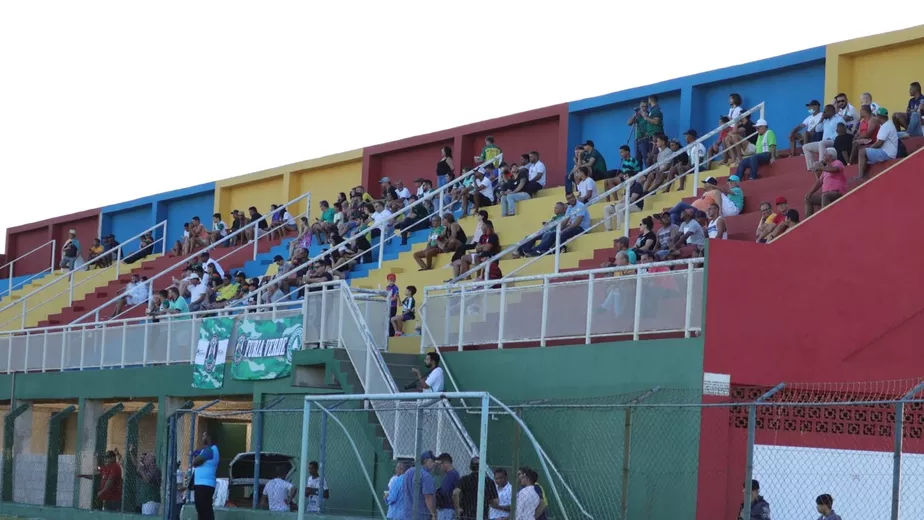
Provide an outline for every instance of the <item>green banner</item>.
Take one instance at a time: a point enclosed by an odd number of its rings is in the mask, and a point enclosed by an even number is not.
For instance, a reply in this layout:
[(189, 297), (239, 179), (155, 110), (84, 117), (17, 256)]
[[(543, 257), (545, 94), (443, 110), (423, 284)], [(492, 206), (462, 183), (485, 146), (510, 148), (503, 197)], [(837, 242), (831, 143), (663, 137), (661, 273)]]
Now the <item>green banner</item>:
[(233, 356), (232, 375), (235, 380), (265, 380), (281, 378), (291, 374), (292, 352), (302, 348), (303, 327), (301, 314), (279, 319), (245, 319), (240, 322)]
[(222, 387), (227, 353), (234, 325), (234, 319), (226, 317), (204, 319), (200, 325), (199, 336), (194, 364), (193, 379), (192, 387), (202, 389), (216, 389)]

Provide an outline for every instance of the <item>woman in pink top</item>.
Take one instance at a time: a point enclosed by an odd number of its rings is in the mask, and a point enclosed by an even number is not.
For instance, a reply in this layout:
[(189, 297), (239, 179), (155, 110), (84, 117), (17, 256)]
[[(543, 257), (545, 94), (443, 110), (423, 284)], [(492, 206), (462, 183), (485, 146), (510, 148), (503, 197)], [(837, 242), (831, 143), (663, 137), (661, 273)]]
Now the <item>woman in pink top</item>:
[(814, 212), (816, 206), (825, 207), (847, 193), (847, 184), (843, 163), (837, 159), (837, 152), (833, 147), (825, 150), (823, 161), (816, 164), (814, 170), (816, 177), (816, 181), (812, 188), (805, 197), (805, 218), (811, 216)]

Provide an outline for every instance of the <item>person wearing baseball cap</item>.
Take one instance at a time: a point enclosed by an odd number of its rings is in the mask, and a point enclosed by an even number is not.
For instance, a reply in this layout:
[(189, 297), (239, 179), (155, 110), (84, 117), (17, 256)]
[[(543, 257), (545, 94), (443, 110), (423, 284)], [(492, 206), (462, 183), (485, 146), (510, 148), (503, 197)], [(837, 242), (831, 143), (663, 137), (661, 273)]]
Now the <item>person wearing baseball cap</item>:
[(875, 164), (895, 159), (898, 155), (899, 145), (899, 139), (897, 130), (893, 121), (890, 120), (888, 111), (885, 107), (880, 107), (875, 114), (880, 122), (880, 127), (875, 142), (868, 147), (860, 149), (858, 155), (858, 176), (853, 180), (863, 180), (867, 177), (868, 171), (868, 165)]
[(792, 157), (799, 156), (799, 151), (803, 145), (819, 140), (821, 136), (816, 134), (821, 122), (822, 116), (820, 109), (820, 104), (817, 100), (813, 100), (806, 104), (808, 115), (802, 122), (794, 128), (789, 137)]
[(764, 119), (759, 119), (755, 124), (758, 136), (755, 148), (755, 154), (745, 158), (740, 162), (735, 173), (738, 177), (743, 179), (745, 174), (750, 171), (749, 179), (753, 180), (758, 178), (758, 170), (761, 165), (772, 164), (776, 161), (777, 153), (777, 140), (774, 132), (768, 128), (768, 122)]
[[(436, 488), (432, 472), (436, 464), (436, 458), (431, 450), (427, 450), (420, 454), (420, 465), (407, 470), (404, 475), (404, 491), (408, 501), (408, 507), (409, 513), (406, 518), (414, 520), (430, 520), (437, 517), (437, 513), (435, 496)], [(419, 470), (419, 475), (414, 476)]]

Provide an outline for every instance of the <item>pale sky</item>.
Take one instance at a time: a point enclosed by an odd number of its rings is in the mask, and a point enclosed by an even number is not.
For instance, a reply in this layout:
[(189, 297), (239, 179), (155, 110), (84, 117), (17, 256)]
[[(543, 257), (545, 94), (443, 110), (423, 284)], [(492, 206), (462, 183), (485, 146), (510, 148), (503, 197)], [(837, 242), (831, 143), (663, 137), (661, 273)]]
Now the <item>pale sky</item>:
[[(661, 9), (644, 11), (647, 1), (628, 7), (626, 2), (440, 1), (299, 2), (147, 1), (0, 1), (0, 177), (5, 182), (0, 210), (0, 251), (8, 227), (161, 192), (558, 103), (570, 101), (848, 39), (924, 23), (919, 2), (897, 1), (873, 23), (860, 24), (860, 10), (832, 11), (828, 2), (786, 0), (763, 3), (710, 0), (660, 3)], [(637, 65), (645, 41), (650, 56), (660, 56), (656, 68)], [(808, 22), (829, 12), (829, 22)]]

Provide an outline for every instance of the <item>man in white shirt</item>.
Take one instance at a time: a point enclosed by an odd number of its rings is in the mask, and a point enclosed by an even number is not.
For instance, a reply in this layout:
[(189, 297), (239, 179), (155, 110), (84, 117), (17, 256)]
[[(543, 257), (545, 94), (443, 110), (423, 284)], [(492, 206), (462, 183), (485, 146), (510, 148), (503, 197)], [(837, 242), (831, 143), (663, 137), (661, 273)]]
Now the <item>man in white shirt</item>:
[(802, 148), (805, 156), (807, 171), (812, 171), (815, 163), (819, 161), (827, 148), (832, 147), (837, 134), (836, 128), (839, 123), (846, 123), (842, 117), (836, 113), (835, 105), (826, 105), (822, 114), (822, 119), (820, 124), (822, 131), (821, 140), (814, 142), (803, 144)]
[(535, 151), (529, 152), (529, 163), (528, 167), (529, 173), (529, 178), (530, 182), (535, 182), (544, 188), (546, 184), (546, 167), (539, 159), (539, 152)]
[(877, 136), (877, 141), (870, 146), (859, 150), (858, 161), (858, 176), (853, 180), (861, 180), (865, 179), (867, 175), (868, 165), (879, 163), (897, 158), (899, 140), (897, 130), (893, 122), (889, 117), (888, 111), (885, 107), (880, 107), (875, 114), (881, 124)]
[(291, 512), (291, 502), (295, 494), (296, 489), (293, 484), (285, 480), (288, 472), (285, 465), (281, 465), (277, 468), (276, 477), (266, 484), (263, 490), (262, 505), (273, 512)]
[(306, 511), (316, 513), (320, 512), (320, 506), (319, 493), (323, 488), (323, 500), (329, 499), (329, 489), (325, 481), (323, 483), (319, 473), (319, 466), (317, 461), (310, 461), (308, 464), (308, 478), (306, 483), (307, 487), (305, 491), (305, 495), (307, 499), (306, 507)]
[(417, 378), (418, 383), (417, 387), (419, 392), (427, 392), (442, 393), (444, 389), (444, 375), (443, 370), (440, 366), (440, 358), (438, 353), (434, 352), (427, 352), (425, 359), (425, 363), (430, 372), (424, 380), (420, 371), (415, 367), (411, 369)]
[(861, 95), (861, 105), (869, 105), (873, 114), (876, 114), (879, 108), (879, 105), (873, 101), (871, 94), (872, 93), (866, 92)]
[(495, 198), (493, 185), (489, 176), (485, 174), (483, 168), (477, 168), (474, 173), (475, 181), (474, 191), (469, 195), (468, 200), (463, 200), (462, 207), (463, 215), (468, 215), (468, 203), (473, 203), (473, 212), (477, 214), (480, 208), (493, 205)]
[(510, 517), (512, 501), (512, 486), (509, 481), (507, 471), (503, 468), (497, 468), (494, 472), (494, 482), (497, 488), (498, 502), (498, 507), (491, 506), (489, 513), (489, 520), (505, 520)]
[(115, 309), (111, 319), (113, 319), (121, 314), (126, 305), (130, 307), (144, 303), (147, 299), (147, 284), (141, 281), (139, 275), (132, 273), (131, 280), (124, 288), (124, 296), (116, 301)]
[(537, 476), (535, 471), (528, 468), (523, 468), (517, 473), (521, 488), (517, 495), (515, 520), (535, 520), (537, 517), (537, 511), (542, 505), (542, 500), (536, 489), (536, 485)]
[(817, 100), (813, 100), (806, 104), (808, 112), (808, 116), (798, 125), (794, 128), (789, 137), (791, 148), (791, 156), (797, 156), (801, 146), (796, 146), (801, 143), (802, 145), (810, 143), (815, 140), (815, 133), (821, 121), (822, 115), (820, 108), (820, 104)]
[(201, 282), (199, 275), (195, 274), (190, 277), (190, 282), (187, 288), (190, 296), (189, 299), (189, 311), (194, 312), (200, 310), (202, 305), (207, 302), (207, 285)]
[[(221, 218), (221, 213), (215, 213), (213, 216), (213, 228), (210, 234), (210, 243), (214, 243), (219, 241), (228, 235), (228, 228), (225, 222)], [(188, 231), (184, 233), (188, 235)]]
[(581, 166), (575, 174), (575, 179), (578, 183), (577, 187), (579, 200), (586, 204), (590, 202), (590, 200), (598, 196), (598, 192), (596, 184), (593, 179), (590, 168), (586, 166)]
[(407, 199), (409, 199), (411, 195), (410, 190), (404, 186), (403, 181), (397, 180), (395, 184), (395, 190), (399, 200), (403, 203), (406, 203)]
[(219, 276), (223, 278), (225, 273), (220, 265), (215, 260), (210, 258), (210, 254), (208, 252), (204, 252), (199, 255), (199, 260), (202, 267), (203, 271), (208, 272), (208, 266), (212, 265)]
[(377, 200), (374, 204), (374, 211), (371, 215), (375, 229), (372, 230), (372, 236), (379, 236), (380, 229), (384, 229), (387, 231), (389, 221), (390, 221), (393, 215), (389, 209), (385, 207), (383, 203)]
[(839, 93), (835, 98), (835, 106), (837, 110), (837, 115), (842, 117), (850, 134), (854, 134), (859, 123), (859, 116), (854, 106), (849, 103), (846, 93)]

